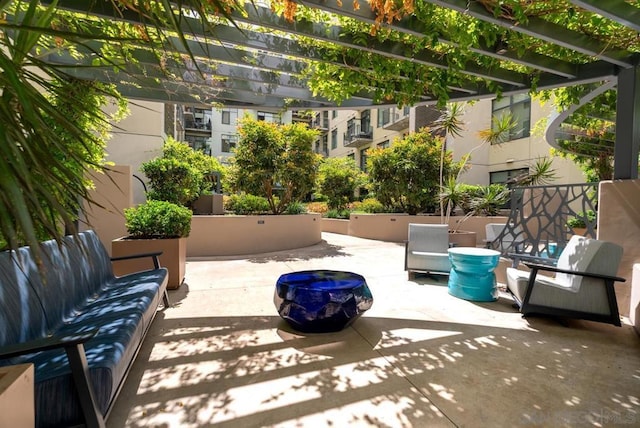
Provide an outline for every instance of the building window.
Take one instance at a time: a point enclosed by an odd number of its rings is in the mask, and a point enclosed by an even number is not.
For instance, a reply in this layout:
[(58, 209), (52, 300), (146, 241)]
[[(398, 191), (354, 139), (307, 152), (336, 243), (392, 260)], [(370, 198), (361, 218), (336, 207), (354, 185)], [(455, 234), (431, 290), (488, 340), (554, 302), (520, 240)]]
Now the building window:
[(361, 112), (360, 126), (361, 124), (361, 132), (366, 134), (370, 132), (371, 132), (371, 114), (370, 110), (365, 110)]
[(382, 142), (377, 144), (377, 147), (381, 149), (385, 149), (390, 147), (390, 143), (389, 140), (386, 140)]
[(280, 115), (276, 113), (272, 113), (268, 112), (258, 111), (257, 114), (257, 120), (259, 121), (263, 121), (273, 123), (280, 124)]
[(391, 109), (389, 108), (386, 108), (382, 109), (378, 109), (378, 115), (377, 126), (379, 127), (383, 127), (389, 123), (391, 119)]
[(507, 141), (528, 137), (530, 134), (531, 100), (529, 94), (521, 94), (502, 98), (499, 100), (493, 100), (492, 105), (492, 116), (499, 117), (505, 114), (511, 115), (516, 125), (510, 132)]
[(368, 160), (367, 152), (368, 148), (367, 148), (360, 150), (360, 154), (359, 152), (360, 158), (360, 168), (363, 172), (367, 172), (367, 158)]
[(324, 156), (328, 156), (329, 149), (328, 148), (328, 135), (326, 134), (325, 133), (322, 137), (322, 153)]
[[(506, 187), (510, 187), (514, 184), (515, 178), (522, 176), (529, 173), (529, 168), (521, 168), (517, 169), (507, 170), (502, 171), (490, 172), (490, 184), (503, 184), (508, 186)], [(509, 208), (511, 205), (511, 201), (509, 200), (500, 208)], [(515, 194), (518, 199), (523, 195), (521, 190)]]
[(238, 139), (237, 135), (223, 134), (221, 136), (221, 151), (224, 153), (231, 153), (234, 148), (236, 147), (237, 139)]
[(221, 123), (229, 125), (233, 124), (233, 125), (237, 124), (238, 113), (238, 109), (223, 109), (221, 112), (222, 117), (221, 119)]
[(521, 168), (517, 169), (507, 170), (502, 171), (490, 172), (490, 184), (512, 184), (515, 178), (529, 173), (529, 168)]
[(203, 153), (211, 155), (211, 153), (209, 141), (209, 137), (206, 136), (185, 134), (184, 141), (188, 143), (189, 146), (195, 150), (203, 152)]
[(186, 129), (211, 130), (211, 123), (212, 111), (198, 108), (186, 107), (184, 111), (184, 125)]
[(335, 119), (338, 115), (338, 114), (337, 110), (332, 110), (332, 119)]
[(338, 136), (337, 129), (333, 129), (331, 132), (331, 148), (332, 150), (337, 148), (338, 144)]

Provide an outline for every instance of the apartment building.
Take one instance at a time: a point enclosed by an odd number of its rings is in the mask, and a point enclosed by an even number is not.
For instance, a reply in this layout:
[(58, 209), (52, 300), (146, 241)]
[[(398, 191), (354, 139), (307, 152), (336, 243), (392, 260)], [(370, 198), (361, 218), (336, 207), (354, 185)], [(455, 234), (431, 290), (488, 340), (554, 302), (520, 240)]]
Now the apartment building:
[[(472, 184), (504, 183), (526, 171), (537, 159), (550, 154), (550, 147), (541, 135), (533, 131), (537, 123), (551, 114), (553, 106), (549, 103), (543, 104), (525, 94), (498, 99), (482, 100), (465, 105), (462, 119), (464, 129), (460, 137), (446, 136), (446, 147), (453, 152), (454, 159), (458, 160), (467, 153), (471, 153), (468, 170), (461, 175), (460, 180)], [(362, 170), (366, 171), (367, 150), (377, 147), (389, 147), (397, 139), (426, 126), (432, 126), (441, 113), (434, 107), (420, 106), (416, 107), (373, 109), (357, 111), (338, 110), (318, 113), (313, 123), (321, 132), (320, 141), (316, 143), (315, 151), (325, 156), (334, 157), (348, 156), (355, 160)], [(492, 117), (509, 112), (518, 123), (504, 143), (492, 145), (484, 142), (479, 135), (481, 131), (491, 128)], [(556, 156), (552, 162), (558, 176), (557, 184), (584, 182), (584, 176), (574, 163)]]
[(174, 127), (168, 134), (181, 141), (188, 142), (191, 147), (204, 152), (216, 158), (224, 164), (228, 162), (238, 141), (238, 135), (237, 130), (238, 120), (247, 115), (259, 120), (281, 124), (290, 123), (294, 121), (304, 121), (311, 124), (311, 116), (302, 117), (296, 112), (275, 112), (232, 108), (206, 109), (201, 107), (177, 105), (166, 105), (169, 112), (173, 111)]
[[(109, 160), (117, 164), (131, 165), (135, 175), (143, 180), (144, 176), (139, 170), (140, 164), (160, 154), (164, 139), (168, 134), (226, 163), (238, 141), (237, 126), (238, 120), (247, 114), (259, 120), (281, 123), (302, 121), (319, 130), (320, 134), (313, 148), (315, 152), (327, 157), (347, 156), (353, 158), (362, 170), (366, 170), (367, 150), (376, 147), (389, 147), (396, 139), (429, 125), (440, 115), (439, 111), (432, 107), (365, 109), (359, 111), (339, 110), (314, 112), (302, 111), (273, 112), (256, 110), (229, 108), (207, 108), (137, 101), (131, 105), (132, 114), (113, 130), (113, 137), (108, 146)], [(461, 137), (447, 136), (446, 144), (456, 160), (471, 152), (470, 169), (459, 178), (465, 183), (478, 184), (503, 183), (525, 171), (538, 158), (549, 154), (550, 146), (533, 130), (537, 122), (551, 113), (553, 106), (532, 100), (526, 95), (483, 100), (465, 105), (463, 117), (464, 129)], [(497, 145), (484, 144), (477, 133), (490, 127), (492, 117), (508, 111), (519, 121), (507, 142)], [(584, 182), (583, 174), (570, 160), (554, 157), (553, 164), (559, 178), (556, 184)], [(144, 186), (140, 184), (134, 187), (134, 203), (144, 202)]]

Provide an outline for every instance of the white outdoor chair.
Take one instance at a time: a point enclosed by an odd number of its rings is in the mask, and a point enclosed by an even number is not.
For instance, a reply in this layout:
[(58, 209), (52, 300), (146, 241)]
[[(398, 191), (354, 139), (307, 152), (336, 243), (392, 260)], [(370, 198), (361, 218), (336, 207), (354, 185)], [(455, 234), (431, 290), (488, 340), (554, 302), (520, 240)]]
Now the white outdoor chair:
[[(507, 267), (507, 287), (518, 305), (523, 316), (540, 314), (561, 317), (583, 319), (621, 325), (614, 287), (614, 281), (625, 282), (624, 278), (616, 277), (623, 251), (622, 247), (614, 243), (577, 236), (571, 238), (561, 253), (555, 266), (522, 262), (531, 269), (530, 273)], [(540, 275), (538, 271), (555, 272), (555, 277)]]
[(498, 241), (496, 241), (507, 225), (504, 223), (489, 223), (485, 225), (486, 240), (487, 248), (491, 248), (501, 252), (503, 255), (509, 253), (522, 253), (524, 250), (524, 236), (520, 226), (515, 226), (512, 231), (506, 232)]
[(420, 272), (444, 274), (449, 274), (451, 267), (448, 254), (449, 242), (448, 224), (409, 224), (408, 237), (405, 247), (405, 269), (408, 273), (410, 280), (414, 272)]

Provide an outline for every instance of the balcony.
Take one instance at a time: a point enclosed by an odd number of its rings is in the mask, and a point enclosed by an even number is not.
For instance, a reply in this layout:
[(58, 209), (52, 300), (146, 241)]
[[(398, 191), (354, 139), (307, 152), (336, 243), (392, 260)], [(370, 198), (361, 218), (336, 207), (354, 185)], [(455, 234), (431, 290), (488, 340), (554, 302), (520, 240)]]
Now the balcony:
[(386, 130), (401, 131), (409, 128), (409, 108), (399, 109), (394, 108), (390, 112), (390, 118), (389, 122), (385, 123), (383, 127)]
[(317, 116), (312, 120), (311, 124), (311, 128), (317, 129), (321, 131), (328, 131), (329, 127), (329, 121), (328, 117), (325, 117)]
[(356, 125), (348, 129), (343, 135), (343, 145), (346, 147), (358, 147), (365, 144), (372, 142), (373, 137), (372, 128), (369, 126), (362, 127), (360, 124), (356, 124)]
[(185, 131), (206, 134), (211, 134), (211, 128), (212, 130), (211, 122), (209, 121), (205, 123), (201, 121), (195, 120), (191, 120), (185, 119), (184, 126)]

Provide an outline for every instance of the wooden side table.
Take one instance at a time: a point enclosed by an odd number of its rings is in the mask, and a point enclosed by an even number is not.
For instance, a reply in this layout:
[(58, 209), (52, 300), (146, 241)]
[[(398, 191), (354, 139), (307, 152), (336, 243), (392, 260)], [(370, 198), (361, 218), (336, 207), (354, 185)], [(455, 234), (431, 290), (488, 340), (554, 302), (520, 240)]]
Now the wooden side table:
[(21, 428), (34, 427), (35, 423), (34, 384), (34, 369), (33, 364), (22, 364), (16, 365), (0, 367), (0, 427), (10, 427)]

